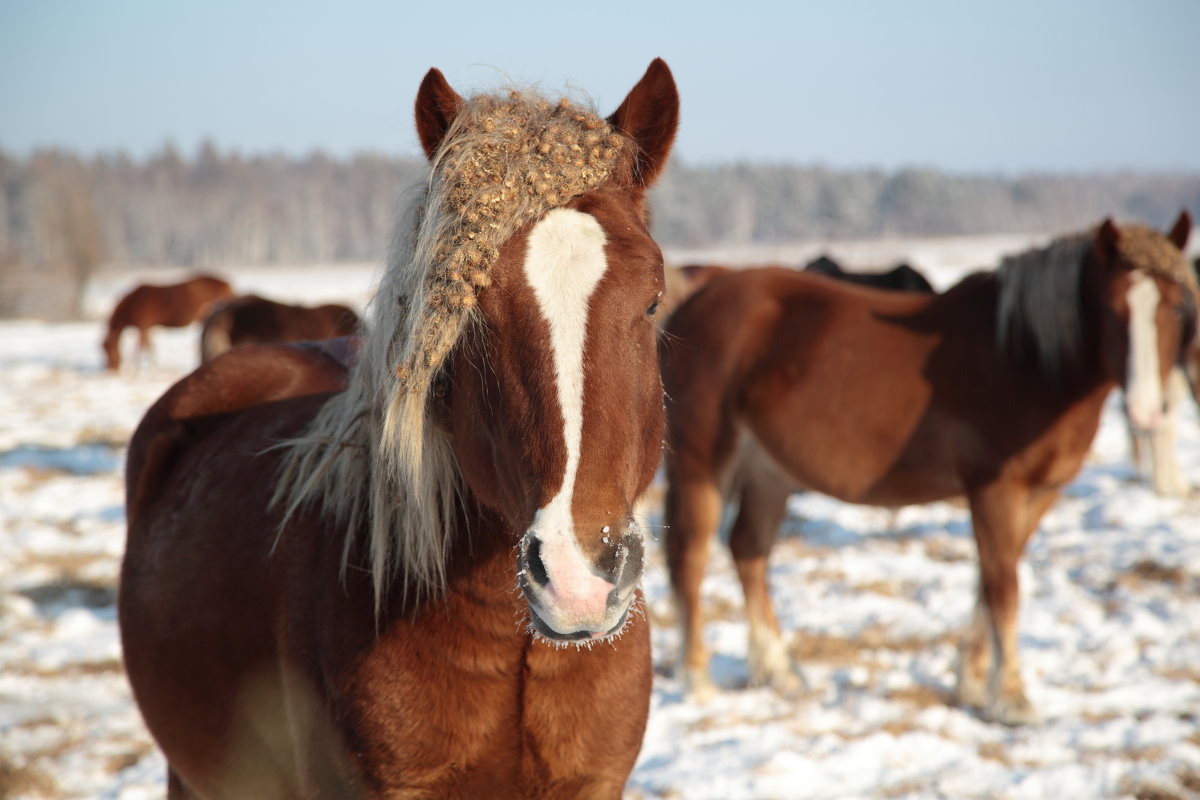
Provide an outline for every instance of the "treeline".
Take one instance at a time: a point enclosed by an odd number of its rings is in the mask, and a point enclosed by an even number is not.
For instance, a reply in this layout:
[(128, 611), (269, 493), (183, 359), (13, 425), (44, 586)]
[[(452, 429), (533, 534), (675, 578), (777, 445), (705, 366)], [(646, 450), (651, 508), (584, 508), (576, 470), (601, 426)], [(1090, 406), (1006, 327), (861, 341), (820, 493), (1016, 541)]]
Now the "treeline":
[[(235, 264), (286, 264), (380, 260), (384, 255), (399, 202), (426, 173), (422, 160), (365, 154), (342, 160), (317, 153), (304, 157), (272, 155), (244, 156), (205, 144), (189, 157), (169, 146), (140, 161), (119, 154), (85, 158), (62, 151), (46, 151), (20, 158), (0, 152), (0, 315), (27, 312), (29, 294), (52, 289), (58, 303), (74, 309), (83, 280), (99, 264), (219, 267)], [(1200, 174), (1029, 175), (1014, 177), (954, 175), (931, 170), (845, 170), (766, 164), (695, 166), (675, 162), (651, 196), (654, 230), (663, 245), (687, 247), (881, 236), (1064, 231), (1095, 222), (1106, 214), (1161, 225), (1169, 223), (1183, 206), (1200, 212)]]

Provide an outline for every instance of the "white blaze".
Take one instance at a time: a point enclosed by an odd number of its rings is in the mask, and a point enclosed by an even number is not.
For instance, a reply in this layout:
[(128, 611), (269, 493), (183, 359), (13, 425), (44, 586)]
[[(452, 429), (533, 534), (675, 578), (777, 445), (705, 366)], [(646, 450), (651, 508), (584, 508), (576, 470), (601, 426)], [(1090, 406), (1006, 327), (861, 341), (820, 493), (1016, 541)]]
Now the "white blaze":
[(575, 539), (571, 505), (580, 457), (585, 382), (584, 361), (590, 298), (607, 269), (604, 231), (593, 216), (564, 208), (548, 212), (530, 231), (525, 266), (526, 276), (549, 328), (559, 404), (562, 411), (566, 464), (561, 487), (552, 499), (536, 513), (531, 529), (542, 543), (542, 559), (550, 579), (549, 593), (566, 616), (580, 618), (559, 620), (584, 628), (585, 618), (602, 612), (611, 584), (593, 574)]
[(1156, 315), (1161, 296), (1155, 281), (1143, 273), (1134, 272), (1126, 295), (1129, 308), (1129, 349), (1126, 382), (1126, 400), (1130, 418), (1135, 427), (1149, 429), (1157, 427), (1162, 421), (1163, 394), (1160, 371)]

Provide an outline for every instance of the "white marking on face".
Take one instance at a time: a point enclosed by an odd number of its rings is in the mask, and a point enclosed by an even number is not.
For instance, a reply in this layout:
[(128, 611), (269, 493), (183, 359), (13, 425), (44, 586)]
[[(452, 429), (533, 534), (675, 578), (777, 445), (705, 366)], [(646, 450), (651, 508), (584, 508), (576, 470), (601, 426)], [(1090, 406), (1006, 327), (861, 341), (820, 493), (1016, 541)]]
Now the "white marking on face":
[(1161, 424), (1163, 399), (1158, 348), (1158, 335), (1156, 316), (1161, 295), (1154, 280), (1140, 271), (1131, 275), (1131, 284), (1126, 294), (1129, 310), (1129, 350), (1126, 383), (1126, 400), (1130, 419), (1136, 428), (1152, 429)]
[[(595, 611), (602, 612), (612, 585), (593, 574), (575, 539), (571, 505), (581, 451), (585, 378), (584, 361), (590, 298), (607, 270), (604, 231), (593, 216), (573, 210), (559, 208), (549, 212), (530, 231), (525, 266), (526, 276), (549, 328), (559, 404), (562, 412), (566, 463), (561, 487), (551, 500), (536, 513), (531, 529), (542, 543), (541, 556), (551, 582), (547, 590), (558, 607), (568, 617), (578, 610), (580, 627)], [(574, 624), (570, 619), (562, 619), (563, 624)]]

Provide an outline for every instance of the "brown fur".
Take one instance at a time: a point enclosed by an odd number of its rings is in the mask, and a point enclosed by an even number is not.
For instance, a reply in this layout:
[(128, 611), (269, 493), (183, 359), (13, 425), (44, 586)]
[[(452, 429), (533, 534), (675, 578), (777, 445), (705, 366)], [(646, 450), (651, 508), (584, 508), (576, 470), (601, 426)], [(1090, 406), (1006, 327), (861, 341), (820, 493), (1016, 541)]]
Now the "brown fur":
[(235, 293), (226, 281), (212, 276), (201, 275), (180, 283), (162, 286), (145, 284), (139, 285), (119, 300), (110, 316), (102, 345), (108, 370), (117, 371), (121, 366), (120, 336), (128, 326), (138, 329), (138, 357), (148, 353), (150, 346), (149, 328), (156, 326), (184, 327), (204, 317), (214, 302), (231, 296)]
[[(896, 506), (965, 495), (972, 511), (981, 570), (977, 618), (963, 644), (959, 696), (967, 705), (989, 704), (992, 717), (1012, 724), (1033, 718), (1020, 675), (1016, 648), (1017, 562), (1040, 517), (1079, 470), (1094, 435), (1107, 393), (1124, 380), (1128, 313), (1124, 295), (1132, 269), (1146, 270), (1159, 285), (1162, 380), (1179, 353), (1181, 331), (1190, 307), (1186, 289), (1169, 272), (1183, 242), (1140, 228), (1104, 224), (1076, 249), (1075, 282), (1066, 292), (1039, 297), (1028, 288), (1062, 286), (1048, 271), (1063, 248), (1057, 243), (1027, 265), (969, 277), (940, 296), (862, 289), (810, 273), (776, 269), (749, 270), (716, 278), (677, 311), (668, 325), (663, 364), (668, 410), (666, 536), (672, 581), (682, 612), (685, 637), (684, 670), (694, 685), (703, 686), (707, 670), (699, 607), (700, 583), (723, 496), (741, 502), (729, 541), (743, 583), (752, 639), (777, 639), (779, 632), (766, 585), (766, 563), (789, 493), (802, 486), (854, 503)], [(1078, 335), (1061, 339), (1062, 353), (1029, 352), (1024, 343), (1057, 320), (1045, 316), (1052, 308), (1079, 324)], [(761, 680), (787, 686), (794, 677), (786, 666), (751, 648), (751, 666)], [(1016, 293), (1003, 290), (1023, 268), (1034, 270)], [(1046, 374), (1048, 360), (1059, 372)]]
[(206, 362), (232, 347), (246, 343), (280, 343), (300, 341), (315, 341), (355, 335), (360, 323), (358, 315), (346, 305), (326, 304), (313, 307), (281, 303), (255, 295), (243, 295), (214, 307), (204, 320), (201, 335), (201, 361)]
[[(648, 714), (651, 673), (648, 626), (635, 609), (620, 636), (583, 648), (534, 636), (518, 581), (518, 543), (536, 508), (561, 484), (563, 458), (544, 319), (537, 313), (522, 269), (527, 223), (500, 245), (467, 327), (428, 382), (422, 424), (436, 433), (458, 488), (442, 530), (389, 530), (390, 535), (445, 541), (438, 586), (413, 592), (402, 564), (387, 563), (394, 590), (379, 590), (370, 514), (340, 518), (322, 496), (287, 507), (270, 503), (275, 475), (304, 472), (297, 451), (347, 452), (347, 459), (314, 459), (322, 469), (365, 468), (364, 485), (342, 484), (361, 503), (376, 465), (362, 452), (378, 444), (314, 427), (312, 420), (335, 404), (346, 404), (364, 370), (396, 369), (372, 356), (397, 336), (395, 328), (369, 328), (349, 374), (338, 357), (346, 347), (247, 346), (229, 351), (182, 380), (150, 409), (131, 442), (127, 475), (129, 534), (118, 611), (127, 670), (146, 723), (167, 757), (171, 798), (618, 798), (635, 760)], [(664, 423), (653, 326), (644, 314), (662, 288), (661, 255), (646, 229), (644, 192), (655, 170), (636, 168), (639, 157), (660, 165), (671, 143), (658, 126), (677, 117), (678, 99), (666, 64), (656, 60), (610, 122), (627, 140), (624, 171), (562, 204), (594, 215), (607, 232), (608, 271), (591, 297), (583, 450), (572, 506), (583, 548), (600, 570), (615, 551), (596, 523), (622, 518), (654, 475)], [(438, 153), (459, 105), (440, 73), (432, 69), (417, 96), (418, 131), (427, 151)], [(378, 301), (395, 307), (397, 287), (385, 280)], [(379, 408), (365, 404), (354, 411), (360, 419), (380, 420)], [(393, 490), (390, 504), (415, 504), (421, 497)]]

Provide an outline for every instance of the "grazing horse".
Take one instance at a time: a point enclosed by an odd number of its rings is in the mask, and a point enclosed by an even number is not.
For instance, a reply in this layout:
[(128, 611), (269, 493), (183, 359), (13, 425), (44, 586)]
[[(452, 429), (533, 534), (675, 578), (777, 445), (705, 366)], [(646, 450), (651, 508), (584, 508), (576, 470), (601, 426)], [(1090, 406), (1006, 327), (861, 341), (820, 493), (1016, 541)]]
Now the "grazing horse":
[(120, 336), (127, 327), (136, 327), (139, 335), (137, 352), (139, 358), (150, 351), (149, 329), (154, 326), (183, 327), (203, 318), (214, 302), (235, 295), (227, 281), (212, 276), (200, 275), (179, 283), (168, 285), (139, 285), (119, 300), (111, 314), (102, 346), (105, 355), (107, 368), (112, 371), (118, 371), (121, 365)]
[(916, 269), (905, 263), (900, 264), (885, 272), (878, 273), (862, 272), (847, 272), (835, 261), (824, 254), (805, 265), (804, 269), (849, 282), (872, 287), (897, 291), (907, 291), (933, 293), (934, 289), (931, 283)]
[(314, 307), (281, 303), (255, 295), (244, 295), (223, 303), (212, 310), (204, 321), (200, 338), (201, 362), (207, 362), (236, 345), (248, 343), (279, 343), (301, 341), (315, 341), (354, 335), (360, 324), (358, 315), (346, 305), (326, 304)]
[(941, 295), (871, 291), (800, 271), (764, 268), (717, 277), (675, 312), (667, 326), (662, 358), (668, 405), (666, 540), (670, 574), (684, 629), (683, 674), (690, 688), (710, 689), (702, 631), (699, 588), (724, 498), (741, 503), (728, 541), (746, 597), (751, 680), (792, 691), (802, 684), (785, 648), (768, 593), (767, 560), (790, 493), (803, 487), (849, 502), (893, 507), (965, 495), (972, 515), (981, 579), (975, 615), (961, 645), (957, 698), (1003, 723), (1020, 724), (1037, 718), (1023, 687), (1016, 646), (1017, 562), (1040, 517), (1079, 470), (1098, 426), (1105, 398), (1116, 385), (1125, 386), (1134, 423), (1151, 428), (1162, 419), (1162, 385), (1194, 326), (1195, 308), (1175, 269), (1191, 225), (1185, 212), (1168, 237), (1141, 226), (1117, 227), (1111, 222), (1007, 260), (994, 272), (973, 274)]
[(647, 622), (640, 608), (644, 534), (630, 511), (656, 472), (665, 425), (653, 313), (663, 292), (662, 254), (649, 234), (645, 192), (664, 166), (678, 123), (678, 95), (668, 67), (658, 58), (607, 120), (565, 99), (554, 103), (530, 92), (461, 97), (435, 68), (426, 73), (415, 100), (417, 130), (432, 171), (397, 234), (354, 365), (342, 374), (320, 346), (258, 345), (232, 349), (175, 385), (148, 412), (132, 438), (127, 467), (128, 542), (122, 569), (119, 616), (126, 668), (139, 709), (168, 762), (171, 798), (618, 798), (636, 759), (648, 714), (652, 673)]

